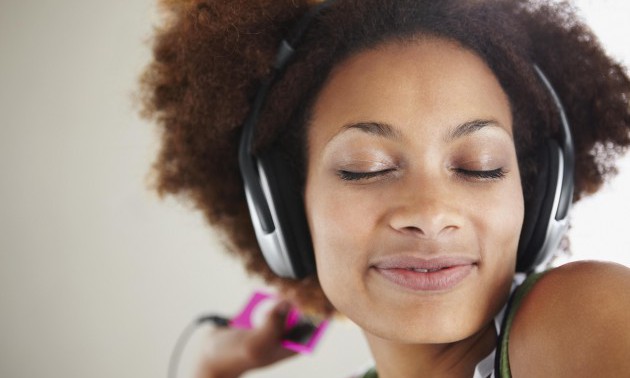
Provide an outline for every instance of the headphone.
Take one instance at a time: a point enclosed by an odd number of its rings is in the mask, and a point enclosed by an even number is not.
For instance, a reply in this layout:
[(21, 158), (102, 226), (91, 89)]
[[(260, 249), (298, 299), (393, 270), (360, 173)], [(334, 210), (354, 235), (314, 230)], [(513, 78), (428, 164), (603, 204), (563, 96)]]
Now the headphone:
[[(281, 277), (300, 279), (314, 273), (315, 265), (313, 249), (301, 192), (296, 178), (288, 174), (287, 164), (281, 155), (271, 149), (256, 155), (252, 152), (255, 128), (270, 88), (286, 68), (297, 46), (312, 20), (325, 8), (331, 5), (335, 0), (328, 0), (312, 8), (281, 43), (268, 78), (262, 82), (254, 99), (251, 110), (244, 122), (239, 147), (239, 165), (244, 184), (247, 203), (257, 239), (265, 260), (273, 272)], [(518, 247), (516, 271), (528, 273), (548, 263), (569, 227), (568, 216), (572, 201), (574, 186), (574, 149), (568, 121), (558, 96), (547, 78), (537, 65), (532, 66), (552, 98), (561, 122), (561, 139), (547, 139), (538, 152), (539, 170), (531, 203), (526, 207), (524, 221)]]

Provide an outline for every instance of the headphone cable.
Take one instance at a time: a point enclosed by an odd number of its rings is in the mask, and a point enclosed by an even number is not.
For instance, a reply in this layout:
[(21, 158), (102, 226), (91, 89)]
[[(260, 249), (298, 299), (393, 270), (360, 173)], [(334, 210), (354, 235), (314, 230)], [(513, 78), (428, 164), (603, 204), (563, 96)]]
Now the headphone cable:
[(177, 378), (178, 366), (183, 352), (191, 337), (196, 329), (205, 323), (211, 323), (220, 328), (228, 327), (231, 319), (215, 314), (201, 316), (189, 323), (180, 334), (172, 351), (169, 362), (167, 378)]

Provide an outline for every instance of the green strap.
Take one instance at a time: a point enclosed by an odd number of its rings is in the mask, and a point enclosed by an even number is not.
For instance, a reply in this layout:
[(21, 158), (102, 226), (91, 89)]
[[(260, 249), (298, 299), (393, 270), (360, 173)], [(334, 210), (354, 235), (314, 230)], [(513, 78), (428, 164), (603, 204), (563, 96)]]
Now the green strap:
[(361, 377), (364, 378), (378, 378), (378, 375), (376, 369), (373, 367), (372, 367)]
[(515, 316), (520, 306), (523, 299), (531, 290), (535, 284), (546, 272), (541, 272), (539, 273), (531, 274), (526, 279), (516, 290), (508, 311), (504, 333), (501, 337), (500, 360), (499, 362), (500, 366), (500, 373), (502, 378), (511, 378), (510, 368), (508, 355), (509, 337), (512, 324)]

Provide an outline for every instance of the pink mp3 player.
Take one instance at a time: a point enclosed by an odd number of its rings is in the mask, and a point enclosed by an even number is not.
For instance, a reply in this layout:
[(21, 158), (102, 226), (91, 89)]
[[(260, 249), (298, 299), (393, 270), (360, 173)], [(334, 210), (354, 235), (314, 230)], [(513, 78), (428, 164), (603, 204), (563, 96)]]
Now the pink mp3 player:
[[(306, 354), (312, 353), (328, 325), (329, 320), (317, 321), (301, 313), (295, 308), (291, 308), (287, 316), (285, 327), (285, 333), (280, 344), (285, 348), (299, 353)], [(230, 321), (230, 326), (237, 328), (250, 329), (262, 322), (262, 319), (270, 309), (276, 302), (276, 295), (255, 291), (246, 305), (241, 312)]]

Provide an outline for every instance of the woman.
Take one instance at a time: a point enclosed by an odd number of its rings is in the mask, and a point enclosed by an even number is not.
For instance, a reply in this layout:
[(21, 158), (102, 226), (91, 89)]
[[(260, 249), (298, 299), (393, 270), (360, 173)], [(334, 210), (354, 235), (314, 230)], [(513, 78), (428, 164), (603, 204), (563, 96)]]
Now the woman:
[[(148, 111), (163, 127), (163, 149), (156, 165), (158, 191), (190, 197), (229, 238), (232, 252), (242, 256), (248, 270), (275, 284), (305, 310), (343, 314), (363, 329), (376, 364), (365, 376), (394, 377), (464, 377), (497, 375), (521, 377), (625, 376), (629, 370), (630, 324), (625, 320), (630, 309), (630, 270), (618, 265), (592, 262), (574, 263), (529, 278), (516, 295), (510, 295), (521, 279), (515, 272), (530, 273), (546, 261), (561, 239), (567, 208), (561, 205), (595, 192), (614, 171), (614, 161), (630, 143), (629, 80), (622, 67), (606, 56), (596, 39), (565, 4), (510, 0), (448, 1), (388, 0), (340, 0), (319, 5), (293, 1), (227, 2), (204, 1), (164, 2), (171, 16), (156, 38), (155, 59), (144, 77)], [(219, 333), (201, 374), (209, 377), (234, 376), (290, 355), (278, 347), (285, 305), (279, 305), (262, 328), (250, 332), (229, 330)]]

